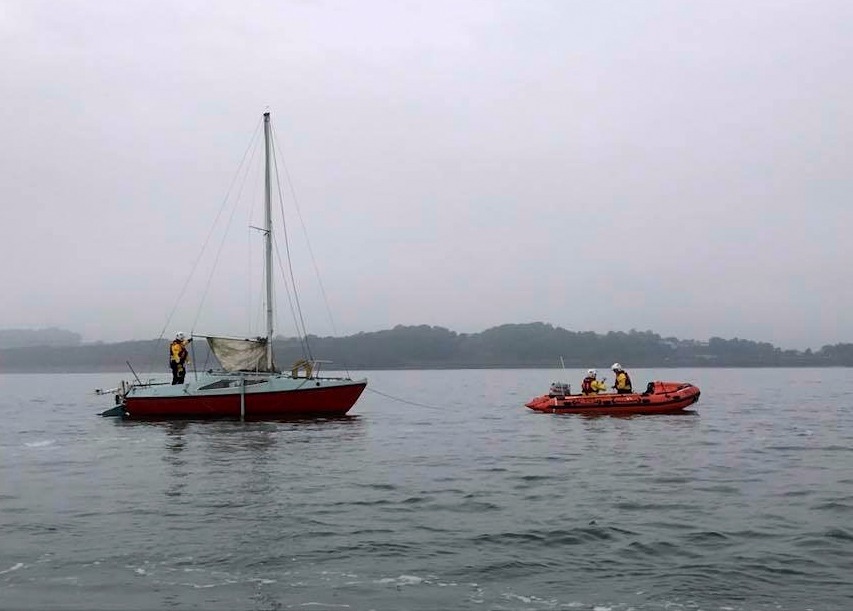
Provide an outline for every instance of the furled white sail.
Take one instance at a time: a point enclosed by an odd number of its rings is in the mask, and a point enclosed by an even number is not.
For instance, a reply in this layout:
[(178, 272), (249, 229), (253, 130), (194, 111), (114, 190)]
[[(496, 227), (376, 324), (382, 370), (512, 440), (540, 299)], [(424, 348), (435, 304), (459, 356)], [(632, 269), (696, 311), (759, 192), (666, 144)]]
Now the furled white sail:
[(266, 371), (266, 350), (267, 342), (266, 338), (242, 339), (215, 337), (207, 337), (208, 344), (225, 371), (229, 372), (246, 371)]

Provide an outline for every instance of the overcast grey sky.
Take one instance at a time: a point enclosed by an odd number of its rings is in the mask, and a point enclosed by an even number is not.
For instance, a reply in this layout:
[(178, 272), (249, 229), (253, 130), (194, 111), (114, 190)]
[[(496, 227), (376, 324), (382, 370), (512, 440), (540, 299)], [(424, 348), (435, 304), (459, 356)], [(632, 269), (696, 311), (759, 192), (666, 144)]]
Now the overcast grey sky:
[[(86, 341), (150, 338), (176, 329), (241, 334), (256, 321), (257, 299), (246, 306), (250, 284), (231, 263), (217, 267), (217, 279), (199, 311), (199, 288), (179, 297), (262, 112), (269, 105), (334, 318), (330, 325), (307, 258), (294, 262), (307, 272), (303, 296), (309, 332), (340, 335), (410, 324), (438, 325), (471, 333), (502, 323), (544, 321), (576, 331), (645, 330), (686, 338), (743, 337), (797, 349), (853, 340), (851, 263), (853, 215), (853, 3), (848, 0), (576, 1), (569, 0), (155, 1), (7, 0), (0, 5), (0, 54), (2, 61), (0, 216), (0, 328), (58, 326), (82, 333)], [(248, 216), (234, 219), (237, 241), (249, 242)], [(259, 264), (248, 254), (239, 264)]]

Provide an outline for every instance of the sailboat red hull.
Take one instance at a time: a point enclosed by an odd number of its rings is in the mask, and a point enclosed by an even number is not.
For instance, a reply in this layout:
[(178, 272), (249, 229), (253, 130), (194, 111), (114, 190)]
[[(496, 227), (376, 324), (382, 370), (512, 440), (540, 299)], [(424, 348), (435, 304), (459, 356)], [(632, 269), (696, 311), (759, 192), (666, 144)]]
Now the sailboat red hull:
[[(247, 420), (265, 420), (334, 417), (343, 416), (350, 410), (366, 387), (366, 382), (354, 382), (350, 384), (327, 387), (246, 394), (243, 403), (244, 413), (243, 418)], [(148, 420), (171, 419), (241, 419), (241, 396), (232, 394), (207, 396), (190, 395), (174, 397), (127, 397), (124, 404), (125, 418)]]

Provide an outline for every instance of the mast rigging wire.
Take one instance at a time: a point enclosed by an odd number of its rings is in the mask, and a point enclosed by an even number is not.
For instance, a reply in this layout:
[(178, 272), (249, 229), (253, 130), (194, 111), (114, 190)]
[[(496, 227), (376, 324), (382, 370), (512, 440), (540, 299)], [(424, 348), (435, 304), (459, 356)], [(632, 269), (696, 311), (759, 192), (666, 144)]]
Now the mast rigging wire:
[[(280, 211), (282, 222), (282, 232), (285, 247), (287, 266), (290, 278), (290, 284), (293, 291), (292, 310), (295, 320), (298, 316), (297, 330), (303, 348), (303, 352), (311, 361), (313, 359), (308, 340), (307, 331), (296, 285), (291, 255), (286, 219), (284, 212), (281, 178), (278, 168), (278, 158), (276, 154), (276, 146), (277, 139), (273, 128), (273, 145), (272, 149), (273, 163), (275, 170), (276, 186), (278, 194)], [(285, 268), (281, 263), (279, 251), (276, 247), (276, 252), (283, 274)], [(288, 298), (291, 295), (288, 290)]]
[[(311, 262), (320, 290), (327, 316), (334, 336), (338, 336), (337, 327), (333, 316), (328, 297), (311, 244), (293, 183), (285, 159), (278, 146), (278, 139), (277, 136), (273, 139), (273, 154), (277, 149), (282, 160), (281, 164), (285, 177), (303, 233)], [(283, 199), (281, 195), (281, 188), (279, 183), (279, 201), (281, 206)], [(343, 364), (348, 376), (350, 375), (348, 365), (344, 362)], [(275, 127), (271, 124), (272, 131), (275, 135)], [(305, 329), (306, 341), (307, 343), (307, 329)], [(282, 204), (282, 216), (284, 215), (283, 206)]]
[[(206, 250), (218, 222), (231, 196), (232, 191), (243, 170), (248, 155), (254, 148), (254, 143), (258, 136), (262, 125), (262, 120), (258, 120), (255, 130), (243, 154), (237, 169), (233, 176), (200, 251), (196, 258), (186, 279), (161, 330), (155, 343), (155, 350), (159, 352), (159, 346), (174, 315)], [(151, 367), (153, 367), (158, 357), (156, 353), (152, 351)], [(199, 318), (197, 314), (193, 327)]]
[[(244, 175), (237, 194), (235, 198), (235, 202), (230, 214), (212, 265), (211, 271), (205, 284), (196, 314), (192, 324), (191, 331), (194, 330), (200, 316), (205, 301), (208, 295), (211, 284), (228, 235), (229, 230), (237, 210), (237, 203), (239, 200), (248, 179), (248, 171)], [(254, 159), (256, 149), (253, 149), (251, 159)]]

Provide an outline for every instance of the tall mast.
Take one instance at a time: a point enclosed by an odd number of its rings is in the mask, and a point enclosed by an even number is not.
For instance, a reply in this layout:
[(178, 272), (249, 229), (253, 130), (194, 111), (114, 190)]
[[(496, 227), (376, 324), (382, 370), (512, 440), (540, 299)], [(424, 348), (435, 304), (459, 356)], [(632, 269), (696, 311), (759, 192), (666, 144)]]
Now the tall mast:
[(269, 371), (273, 370), (273, 354), (272, 347), (273, 325), (273, 299), (272, 276), (272, 231), (271, 208), (271, 167), (270, 112), (264, 112), (265, 159), (265, 243), (265, 276), (266, 298), (266, 364)]

